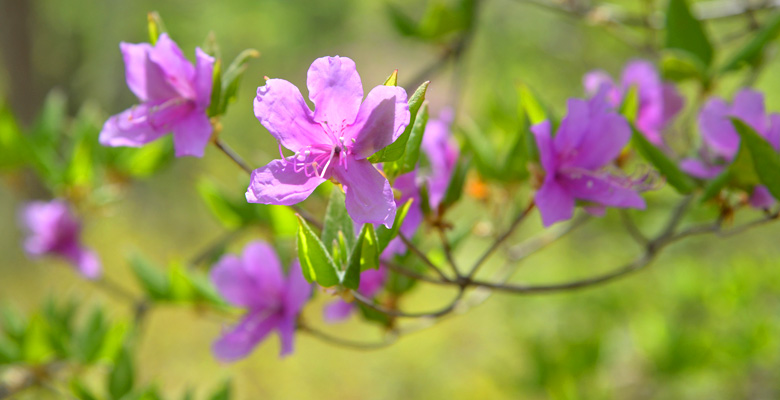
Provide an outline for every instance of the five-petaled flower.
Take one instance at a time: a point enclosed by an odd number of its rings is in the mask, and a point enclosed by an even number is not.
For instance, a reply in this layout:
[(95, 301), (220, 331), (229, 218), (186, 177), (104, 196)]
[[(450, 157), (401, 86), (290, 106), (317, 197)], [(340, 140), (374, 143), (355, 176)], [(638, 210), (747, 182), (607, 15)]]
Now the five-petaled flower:
[(302, 275), (300, 263), (293, 261), (286, 278), (281, 264), (274, 251), (267, 243), (257, 241), (248, 244), (240, 258), (234, 255), (223, 256), (211, 271), (211, 280), (221, 295), (231, 304), (240, 307), (246, 308), (247, 312), (240, 323), (232, 328), (214, 343), (213, 352), (218, 359), (225, 361), (233, 361), (244, 357), (274, 329), (278, 332), (281, 343), (280, 357), (292, 353), (294, 333), (299, 313), (311, 295), (311, 286)]
[[(775, 113), (767, 115), (765, 110), (763, 94), (746, 88), (736, 94), (731, 106), (720, 98), (712, 98), (704, 106), (700, 112), (698, 121), (704, 145), (700, 152), (700, 159), (691, 158), (685, 159), (680, 164), (681, 169), (693, 176), (702, 179), (712, 179), (721, 173), (727, 164), (731, 163), (735, 157), (739, 148), (740, 138), (729, 118), (733, 117), (738, 118), (750, 126), (761, 136), (768, 141), (775, 150), (780, 151), (780, 114)], [(757, 185), (753, 189), (750, 199), (751, 205), (758, 208), (769, 208), (776, 202), (764, 185)]]
[(396, 207), (389, 182), (366, 158), (396, 140), (408, 124), (410, 117), (405, 89), (393, 86), (378, 86), (371, 90), (363, 101), (362, 83), (353, 61), (345, 57), (324, 57), (315, 60), (308, 71), (307, 80), (309, 96), (316, 108), (312, 113), (297, 87), (285, 80), (269, 79), (264, 86), (258, 88), (254, 106), (255, 115), (262, 124), (277, 140), (281, 146), (295, 152), (293, 156), (275, 160), (253, 172), (246, 196), (248, 202), (281, 205), (293, 205), (306, 199), (316, 187), (330, 178), (342, 184), (346, 195), (346, 207), (353, 220), (359, 223), (381, 223), (391, 227), (395, 217)]
[(628, 63), (623, 71), (620, 83), (616, 84), (606, 72), (599, 70), (590, 72), (584, 76), (584, 85), (589, 95), (595, 95), (602, 90), (607, 90), (607, 101), (614, 107), (618, 107), (632, 86), (636, 87), (639, 101), (636, 120), (636, 125), (649, 141), (657, 146), (662, 146), (664, 142), (662, 134), (663, 130), (683, 107), (685, 101), (673, 84), (663, 82), (654, 66), (650, 62), (642, 60), (635, 60)]
[(26, 204), (20, 214), (21, 223), (23, 227), (29, 234), (24, 243), (24, 248), (29, 255), (35, 257), (46, 255), (55, 255), (63, 257), (73, 264), (82, 275), (89, 279), (97, 279), (101, 273), (101, 263), (94, 252), (82, 246), (80, 242), (80, 236), (81, 228), (79, 223), (71, 212), (67, 203), (63, 200), (56, 199), (49, 202), (38, 201)]
[(551, 134), (551, 125), (547, 120), (532, 127), (539, 151), (542, 166), (546, 173), (543, 184), (536, 194), (535, 201), (540, 211), (544, 225), (549, 226), (556, 222), (572, 218), (576, 200), (583, 200), (594, 205), (586, 209), (593, 213), (600, 213), (604, 206), (644, 209), (645, 205), (643, 198), (634, 190), (638, 183), (625, 176), (613, 174), (603, 168), (613, 162), (630, 139), (631, 130), (625, 119), (610, 110), (602, 94), (587, 101), (572, 98), (568, 102), (568, 114), (562, 121), (554, 138)]
[(212, 128), (206, 111), (210, 103), (212, 87), (214, 59), (196, 47), (196, 57), (197, 61), (195, 67), (187, 60), (178, 46), (166, 34), (162, 34), (154, 47), (147, 43), (133, 44), (122, 42), (120, 46), (124, 59), (128, 86), (142, 103), (112, 117), (105, 123), (99, 138), (101, 144), (108, 146), (121, 146), (138, 147), (157, 139), (172, 131), (176, 156), (202, 156), (211, 136)]

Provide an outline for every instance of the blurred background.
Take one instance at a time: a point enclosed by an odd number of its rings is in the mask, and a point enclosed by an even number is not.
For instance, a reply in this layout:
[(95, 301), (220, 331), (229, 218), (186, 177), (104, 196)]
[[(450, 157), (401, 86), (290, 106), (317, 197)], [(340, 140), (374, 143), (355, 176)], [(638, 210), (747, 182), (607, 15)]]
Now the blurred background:
[[(496, 295), (468, 313), (447, 318), (384, 349), (361, 351), (339, 348), (300, 333), (293, 356), (279, 360), (276, 336), (265, 342), (248, 358), (229, 366), (215, 361), (209, 349), (225, 322), (176, 305), (155, 308), (146, 319), (138, 350), (138, 381), (157, 384), (165, 395), (176, 396), (190, 386), (199, 391), (231, 378), (237, 399), (483, 399), (487, 398), (570, 399), (780, 399), (780, 226), (767, 225), (731, 238), (702, 237), (675, 244), (648, 270), (606, 286), (568, 293), (532, 296)], [(65, 95), (67, 114), (76, 116), (85, 106), (101, 121), (137, 102), (126, 86), (119, 42), (146, 42), (146, 12), (158, 10), (171, 36), (190, 58), (213, 31), (226, 63), (245, 48), (255, 48), (263, 55), (249, 64), (237, 100), (224, 116), (222, 138), (256, 167), (276, 158), (277, 146), (252, 114), (251, 102), (264, 76), (287, 79), (303, 89), (307, 69), (315, 57), (345, 55), (355, 60), (366, 90), (383, 82), (393, 70), (399, 69), (399, 84), (411, 92), (423, 78), (432, 80), (428, 94), (434, 116), (447, 105), (457, 109), (456, 121), (497, 146), (519, 129), (517, 86), (522, 80), (559, 115), (564, 115), (566, 98), (583, 96), (582, 74), (600, 68), (617, 77), (626, 61), (640, 57), (657, 61), (651, 40), (642, 32), (599, 23), (595, 17), (519, 0), (478, 0), (466, 36), (446, 33), (427, 41), (404, 34), (404, 16), (420, 21), (433, 5), (418, 0), (366, 1), (239, 0), (227, 2), (192, 0), (0, 0), (0, 94), (23, 126), (31, 126), (52, 88)], [(127, 185), (113, 201), (85, 214), (84, 242), (98, 250), (110, 278), (135, 291), (126, 258), (137, 250), (159, 264), (188, 261), (225, 232), (198, 195), (196, 184), (203, 176), (240, 198), (246, 185), (244, 173), (212, 147), (202, 159), (180, 158), (152, 177)], [(87, 304), (109, 305), (109, 318), (131, 321), (127, 305), (82, 281), (58, 260), (32, 261), (23, 254), (16, 213), (23, 200), (43, 196), (25, 177), (14, 177), (0, 188), (0, 302), (28, 313), (39, 308), (46, 298), (76, 298)], [(516, 278), (525, 282), (558, 282), (613, 269), (636, 254), (635, 244), (624, 234), (617, 214), (612, 211), (525, 261)], [(452, 220), (473, 223), (483, 232), (495, 232), (503, 214), (527, 201), (527, 191), (507, 191), (496, 185), (488, 198), (471, 198), (449, 216)], [(329, 332), (359, 339), (379, 338), (379, 330), (356, 319), (341, 325), (323, 326), (320, 307), (331, 297), (321, 292), (303, 315)], [(705, 25), (712, 36), (727, 43), (724, 54), (744, 41), (751, 22), (741, 17), (718, 19)], [(665, 188), (648, 196), (649, 212), (633, 214), (643, 228), (654, 229), (677, 196)], [(768, 111), (780, 111), (780, 77), (777, 62), (770, 60), (754, 85), (766, 95)], [(403, 303), (411, 311), (446, 303), (452, 292), (419, 285)], [(461, 260), (473, 260), (489, 242), (478, 238), (464, 243), (456, 254)], [(650, 0), (595, 4), (638, 13), (653, 6)], [(263, 229), (245, 229), (228, 250), (238, 252), (248, 240), (268, 235)], [(728, 97), (745, 77), (737, 74), (724, 80), (714, 92)], [(537, 215), (515, 237), (516, 242), (541, 230)], [(438, 64), (444, 55), (457, 53), (456, 61)], [(703, 206), (698, 212), (704, 219), (717, 213)], [(431, 0), (442, 7), (456, 7), (459, 2)], [(306, 205), (316, 214), (323, 209), (316, 201)]]

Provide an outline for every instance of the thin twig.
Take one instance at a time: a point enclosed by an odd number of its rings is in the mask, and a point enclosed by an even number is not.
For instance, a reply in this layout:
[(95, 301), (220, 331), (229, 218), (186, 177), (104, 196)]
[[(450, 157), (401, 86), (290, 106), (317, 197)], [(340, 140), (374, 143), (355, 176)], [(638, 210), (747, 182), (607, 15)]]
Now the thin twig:
[(444, 281), (451, 281), (424, 253), (418, 248), (401, 232), (399, 232), (398, 236), (406, 246), (409, 249), (419, 258), (431, 269), (438, 274), (440, 278)]
[(535, 204), (532, 200), (527, 207), (514, 219), (507, 230), (497, 238), (493, 243), (480, 257), (474, 264), (469, 272), (466, 276), (467, 281), (474, 277), (480, 268), (494, 252), (496, 250), (502, 245), (504, 241), (508, 239), (519, 225), (523, 222), (530, 212), (534, 209)]
[(447, 285), (451, 284), (451, 280), (443, 280), (430, 277), (409, 269), (398, 264), (392, 261), (382, 260), (382, 264), (386, 266), (390, 269), (398, 273), (417, 280), (423, 281), (434, 284), (441, 285)]
[(252, 174), (253, 170), (237, 153), (218, 137), (213, 139), (213, 142), (218, 149), (219, 149), (231, 159), (231, 160), (248, 174)]
[(397, 337), (391, 337), (387, 340), (379, 342), (370, 342), (356, 341), (335, 336), (329, 334), (307, 325), (299, 324), (299, 330), (300, 330), (328, 343), (342, 347), (360, 350), (378, 350), (392, 345), (397, 339)]
[(442, 226), (441, 225), (437, 225), (436, 229), (439, 235), (440, 239), (444, 252), (446, 258), (450, 266), (455, 277), (458, 278), (461, 276), (455, 260), (453, 254), (451, 246)]
[(356, 301), (380, 313), (395, 317), (408, 318), (436, 318), (448, 314), (456, 307), (463, 295), (464, 291), (461, 287), (454, 299), (445, 307), (435, 311), (421, 312), (406, 312), (387, 308), (374, 303), (371, 299), (367, 298), (355, 290), (352, 293)]

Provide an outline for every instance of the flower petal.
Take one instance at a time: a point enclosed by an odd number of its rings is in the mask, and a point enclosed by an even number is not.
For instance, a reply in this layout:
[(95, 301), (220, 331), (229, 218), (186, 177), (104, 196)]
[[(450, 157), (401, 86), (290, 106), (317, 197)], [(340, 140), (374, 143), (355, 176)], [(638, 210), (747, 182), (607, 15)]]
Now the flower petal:
[(150, 106), (147, 104), (141, 104), (126, 110), (119, 114), (113, 116), (106, 121), (99, 136), (99, 141), (102, 145), (113, 147), (119, 146), (138, 147), (157, 139), (167, 133), (167, 130), (156, 127), (151, 124)]
[(378, 269), (370, 269), (362, 272), (358, 291), (366, 297), (372, 298), (378, 294), (383, 289), (387, 274), (387, 269), (382, 263)]
[(257, 288), (255, 278), (250, 271), (246, 268), (242, 259), (232, 254), (229, 254), (222, 257), (213, 267), (210, 272), (210, 279), (222, 297), (234, 306), (250, 308), (260, 304), (257, 294)]
[(349, 156), (346, 169), (339, 164), (334, 170), (335, 177), (344, 187), (346, 198), (346, 207), (349, 215), (356, 223), (381, 223), (390, 228), (393, 224), (396, 212), (396, 207), (391, 186), (387, 180), (371, 163), (364, 159), (358, 160), (353, 157)]
[(296, 259), (291, 263), (287, 278), (286, 289), (284, 297), (284, 312), (286, 316), (293, 317), (298, 315), (303, 307), (311, 297), (312, 285), (304, 278), (299, 261)]
[(333, 132), (339, 132), (342, 127), (353, 124), (364, 95), (362, 84), (354, 62), (351, 58), (335, 56), (336, 57), (324, 57), (316, 59), (309, 68), (307, 75), (307, 85), (310, 99), (315, 104), (314, 120), (321, 123), (327, 123)]
[(195, 110), (191, 112), (183, 118), (177, 121), (173, 127), (173, 132), (175, 153), (176, 157), (189, 156), (202, 157), (211, 137), (212, 130), (212, 126), (207, 115), (203, 112)]
[(192, 85), (195, 79), (196, 73), (195, 67), (185, 56), (177, 44), (164, 32), (149, 53), (149, 57), (153, 63), (157, 64), (162, 70), (170, 87), (174, 88), (180, 96), (194, 101), (197, 97), (196, 88)]
[(553, 178), (548, 178), (535, 195), (535, 202), (541, 214), (543, 224), (546, 228), (557, 222), (570, 219), (572, 217), (575, 204), (574, 198)]
[(531, 127), (531, 130), (535, 138), (539, 152), (540, 160), (542, 166), (546, 173), (550, 174), (554, 174), (557, 168), (557, 155), (555, 151), (551, 134), (551, 126), (549, 121), (546, 120)]
[(102, 272), (102, 268), (100, 260), (95, 252), (84, 248), (81, 248), (78, 256), (74, 263), (78, 271), (87, 279), (96, 279), (100, 277)]
[(554, 145), (558, 154), (566, 154), (577, 151), (588, 130), (591, 110), (588, 102), (580, 99), (569, 99), (567, 103), (567, 113), (561, 122), (557, 132), (554, 138)]
[[(583, 79), (583, 85), (588, 96), (591, 96), (595, 95), (605, 88), (607, 91), (611, 92), (616, 90), (615, 84), (609, 74), (602, 70), (594, 70), (586, 73)], [(617, 103), (620, 99), (615, 99)]]
[(769, 117), (770, 124), (764, 136), (766, 139), (773, 147), (776, 151), (780, 151), (780, 114), (771, 114)]
[(231, 362), (243, 358), (249, 354), (257, 344), (266, 338), (271, 331), (279, 325), (281, 318), (278, 314), (270, 314), (260, 311), (252, 311), (241, 322), (230, 331), (224, 334), (213, 344), (212, 349), (215, 356), (220, 360), (226, 362)]
[(713, 98), (706, 103), (699, 114), (698, 120), (703, 140), (717, 155), (730, 160), (735, 156), (739, 146), (739, 137), (728, 118), (730, 112), (729, 107), (724, 101), (718, 98)]
[(353, 124), (346, 129), (344, 135), (346, 144), (353, 140), (352, 151), (359, 160), (368, 157), (377, 151), (394, 142), (403, 132), (410, 120), (410, 114), (405, 90), (401, 87), (380, 85), (371, 90), (362, 104)]
[(712, 165), (708, 164), (698, 159), (689, 158), (681, 161), (680, 164), (680, 169), (690, 175), (700, 179), (712, 179), (719, 175), (723, 170), (724, 166)]
[(573, 158), (566, 162), (566, 166), (573, 166), (591, 170), (599, 168), (613, 161), (620, 153), (630, 139), (631, 135), (631, 128), (624, 118), (614, 113), (595, 114), (591, 118), (585, 135), (579, 145)]
[(450, 122), (443, 120), (441, 115), (440, 118), (428, 121), (422, 142), (422, 148), (426, 155), (431, 165), (431, 174), (428, 178), (429, 196), (430, 204), (432, 208), (437, 208), (444, 196), (449, 185), (459, 154), (457, 146), (451, 138), (449, 126)]
[(753, 189), (753, 191), (749, 199), (749, 202), (752, 207), (762, 209), (770, 209), (775, 205), (776, 201), (766, 187), (762, 185), (756, 185)]
[(200, 109), (205, 110), (210, 106), (213, 83), (213, 69), (215, 60), (199, 48), (196, 48), (196, 72), (195, 79), (196, 101)]
[(254, 101), (254, 114), (264, 127), (287, 149), (297, 152), (312, 144), (332, 144), (332, 140), (314, 119), (313, 114), (306, 104), (298, 88), (288, 81), (277, 79), (268, 79), (265, 86), (258, 88), (256, 97)]
[(625, 186), (609, 175), (598, 175), (589, 171), (578, 171), (569, 171), (559, 174), (557, 179), (561, 186), (565, 188), (574, 198), (594, 202), (602, 205), (615, 207), (645, 209), (645, 200), (634, 190)]
[[(749, 125), (758, 132), (763, 135), (766, 128), (766, 118), (763, 93), (747, 89), (743, 89), (736, 94), (733, 101), (733, 105), (731, 111), (731, 116), (735, 116)], [(730, 121), (726, 121), (730, 124)]]
[(341, 322), (347, 319), (351, 314), (355, 308), (354, 304), (346, 302), (343, 300), (339, 299), (326, 305), (323, 311), (323, 317), (326, 322), (331, 323)]
[(286, 291), (284, 279), (283, 269), (275, 251), (269, 244), (261, 241), (253, 241), (245, 246), (241, 259), (245, 270), (251, 278), (254, 288), (254, 298), (260, 305), (278, 305), (282, 303)]
[(294, 348), (294, 336), (297, 323), (297, 316), (282, 316), (278, 325), (277, 329), (280, 341), (280, 357), (285, 357), (293, 352)]
[(150, 60), (149, 56), (152, 46), (146, 43), (134, 44), (122, 42), (120, 45), (120, 49), (123, 55), (127, 85), (134, 94), (142, 101), (147, 101), (162, 100), (177, 97), (178, 93), (168, 84), (164, 73), (161, 68)]
[(292, 162), (278, 159), (271, 162), (265, 166), (253, 171), (250, 184), (246, 193), (247, 202), (254, 203), (285, 205), (293, 205), (305, 200), (325, 179), (315, 175), (307, 176), (304, 171), (296, 172)]

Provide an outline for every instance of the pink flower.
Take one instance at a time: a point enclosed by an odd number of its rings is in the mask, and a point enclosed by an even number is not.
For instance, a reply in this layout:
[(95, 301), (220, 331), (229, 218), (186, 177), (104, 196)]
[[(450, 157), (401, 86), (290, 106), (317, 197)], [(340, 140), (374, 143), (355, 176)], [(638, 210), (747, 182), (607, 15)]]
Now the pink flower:
[(274, 251), (267, 243), (257, 241), (247, 245), (241, 258), (234, 255), (223, 256), (211, 271), (211, 280), (224, 298), (233, 305), (248, 309), (242, 320), (213, 344), (213, 351), (216, 357), (224, 361), (235, 361), (248, 355), (256, 345), (265, 339), (272, 330), (277, 330), (281, 343), (280, 356), (289, 355), (293, 349), (293, 338), (298, 315), (310, 296), (311, 286), (302, 275), (300, 264), (294, 260), (285, 278), (281, 264)]
[(431, 164), (431, 174), (427, 177), (429, 192), (430, 207), (434, 209), (438, 207), (443, 199), (447, 190), (459, 156), (459, 152), (458, 147), (451, 135), (450, 128), (453, 121), (453, 113), (451, 109), (445, 109), (440, 114), (438, 119), (429, 120), (427, 124), (422, 143), (422, 148)]
[(589, 96), (595, 95), (604, 88), (607, 92), (607, 101), (614, 107), (618, 107), (624, 99), (625, 95), (632, 86), (636, 86), (639, 101), (639, 105), (636, 125), (649, 141), (657, 146), (663, 146), (662, 131), (684, 106), (684, 100), (673, 84), (663, 82), (654, 66), (650, 62), (642, 60), (635, 60), (628, 63), (623, 71), (620, 83), (616, 84), (608, 74), (599, 70), (590, 72), (584, 76), (584, 85)]
[(250, 185), (246, 194), (247, 201), (254, 203), (292, 205), (304, 200), (322, 183), (329, 179), (340, 182), (345, 189), (347, 213), (358, 223), (381, 223), (391, 227), (397, 211), (391, 188), (386, 178), (366, 159), (376, 151), (392, 143), (402, 134), (410, 119), (406, 93), (403, 88), (380, 85), (371, 90), (363, 101), (362, 84), (353, 61), (345, 57), (324, 57), (315, 60), (308, 71), (307, 82), (309, 96), (315, 107), (315, 112), (310, 110), (297, 87), (285, 80), (270, 78), (263, 87), (258, 88), (254, 106), (255, 115), (265, 128), (276, 138), (280, 145), (294, 152), (293, 156), (275, 160), (253, 172)]
[(21, 215), (21, 223), (23, 227), (29, 234), (24, 243), (25, 250), (31, 257), (38, 257), (44, 255), (54, 255), (62, 257), (72, 263), (83, 276), (89, 279), (97, 279), (101, 273), (101, 264), (95, 253), (80, 244), (80, 234), (81, 228), (79, 223), (70, 211), (67, 203), (63, 200), (53, 200), (49, 202), (40, 201), (29, 203), (22, 208)]
[(121, 146), (138, 147), (157, 139), (172, 131), (176, 156), (202, 156), (211, 136), (212, 128), (206, 111), (210, 103), (214, 59), (198, 48), (196, 50), (197, 61), (195, 67), (186, 59), (178, 46), (166, 34), (162, 34), (154, 47), (146, 43), (137, 44), (121, 43), (120, 48), (123, 54), (126, 70), (126, 78), (128, 86), (142, 103), (110, 118), (105, 124), (100, 134), (99, 141), (106, 146)]
[(544, 226), (549, 226), (556, 222), (572, 218), (576, 199), (594, 205), (585, 209), (592, 213), (601, 214), (605, 206), (643, 209), (646, 203), (635, 190), (636, 183), (629, 178), (606, 171), (605, 167), (614, 161), (631, 137), (631, 130), (627, 122), (619, 115), (610, 110), (601, 94), (590, 100), (570, 99), (568, 103), (568, 114), (561, 122), (556, 135), (552, 137), (550, 124), (548, 120), (531, 127), (536, 139), (542, 166), (546, 173), (543, 184), (535, 196), (535, 202), (540, 211)]
[[(372, 298), (378, 294), (384, 286), (387, 276), (387, 271), (385, 266), (380, 264), (379, 269), (373, 270), (367, 270), (362, 273), (358, 292), (368, 298)], [(347, 302), (340, 299), (329, 303), (324, 310), (324, 317), (326, 321), (331, 323), (340, 322), (348, 318), (355, 309), (357, 304)]]

